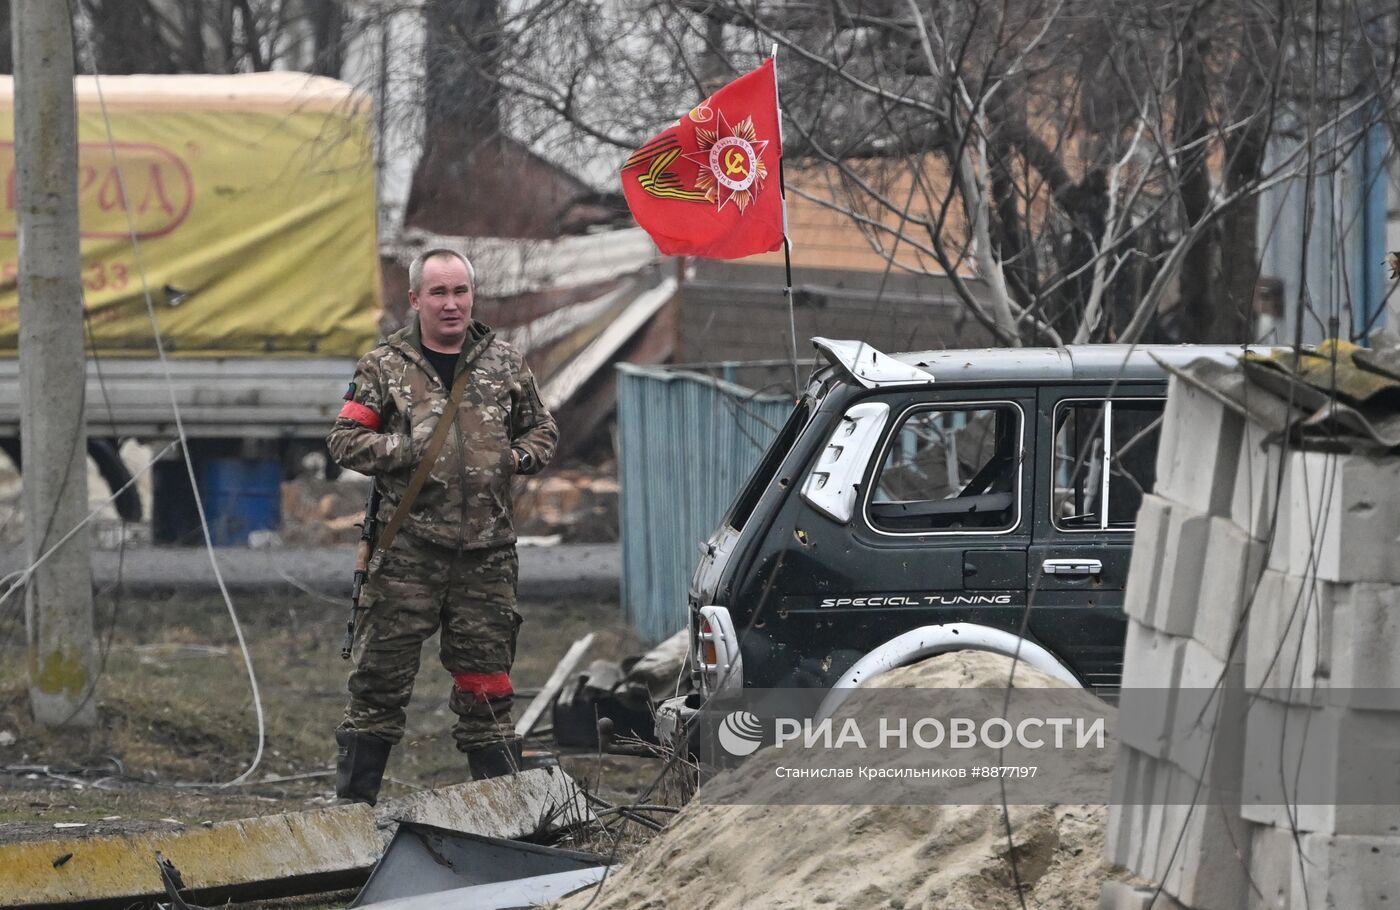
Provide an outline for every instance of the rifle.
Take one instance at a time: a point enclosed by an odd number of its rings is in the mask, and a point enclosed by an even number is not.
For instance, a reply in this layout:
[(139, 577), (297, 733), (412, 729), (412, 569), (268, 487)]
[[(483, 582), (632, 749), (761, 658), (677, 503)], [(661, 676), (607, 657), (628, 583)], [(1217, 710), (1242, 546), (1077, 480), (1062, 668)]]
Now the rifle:
[(372, 480), (370, 492), (363, 521), (360, 525), (361, 533), (357, 548), (351, 595), (351, 608), (340, 656), (347, 660), (351, 658), (356, 622), (361, 609), (360, 602), (363, 586), (368, 576), (368, 566), (373, 554), (378, 528), (377, 515), (380, 503), (380, 495), (377, 481)]

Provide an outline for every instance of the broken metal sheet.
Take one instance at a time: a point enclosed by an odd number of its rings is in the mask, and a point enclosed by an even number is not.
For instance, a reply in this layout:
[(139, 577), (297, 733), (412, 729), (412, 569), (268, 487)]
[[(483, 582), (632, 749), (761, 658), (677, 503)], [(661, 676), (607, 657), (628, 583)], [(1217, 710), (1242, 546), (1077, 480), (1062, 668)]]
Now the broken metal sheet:
[[(165, 897), (162, 878), (150, 859), (157, 850), (183, 872), (187, 898), (206, 903), (287, 896), (359, 885), (382, 853), (395, 821), (404, 820), (509, 839), (535, 833), (544, 818), (561, 827), (593, 817), (574, 782), (558, 768), (525, 771), (518, 775), (417, 793), (382, 802), (376, 807), (358, 804), (301, 811), (174, 830), (145, 831), (122, 835), (69, 835), (51, 840), (0, 843), (0, 870), (4, 870), (0, 907), (85, 903), (118, 906)], [(72, 857), (56, 867), (53, 859), (66, 853)]]
[(1261, 425), (1269, 434), (1281, 434), (1290, 425), (1295, 424), (1303, 418), (1305, 412), (1289, 408), (1287, 401), (1256, 385), (1250, 383), (1245, 372), (1211, 361), (1197, 361), (1183, 368), (1162, 363), (1163, 368), (1195, 388), (1219, 401), (1227, 407)]
[[(1266, 429), (1274, 439), (1287, 432), (1310, 447), (1378, 452), (1400, 448), (1400, 383), (1343, 361), (1360, 355), (1361, 350), (1342, 342), (1326, 343), (1317, 350), (1304, 352), (1298, 372), (1294, 372), (1295, 359), (1291, 353), (1262, 355), (1247, 352), (1238, 369), (1201, 360), (1180, 368), (1162, 364), (1171, 373)], [(1333, 372), (1331, 354), (1335, 350), (1338, 355), (1338, 369)]]
[(1366, 350), (1348, 342), (1333, 340), (1320, 343), (1315, 350), (1305, 350), (1296, 355), (1291, 351), (1280, 351), (1269, 354), (1246, 352), (1245, 363), (1262, 365), (1293, 377), (1331, 398), (1338, 396), (1355, 405), (1394, 408), (1400, 401), (1400, 380), (1357, 364), (1354, 359), (1357, 353)]
[(1309, 438), (1327, 437), (1329, 442), (1342, 443), (1346, 441), (1331, 438), (1339, 435), (1355, 437), (1384, 449), (1400, 447), (1400, 409), (1374, 405), (1358, 407), (1311, 384), (1298, 380), (1294, 375), (1278, 369), (1276, 365), (1247, 361), (1242, 365), (1246, 376), (1259, 387), (1273, 394), (1286, 408), (1290, 395), (1294, 404), (1307, 411), (1295, 422)]
[(588, 883), (595, 872), (600, 877), (604, 860), (591, 854), (448, 830), (432, 826), (411, 823), (400, 825), (383, 857), (375, 867), (368, 881), (351, 906), (359, 907), (426, 895), (434, 898), (433, 906), (440, 907), (444, 893), (462, 889), (475, 890), (476, 886), (497, 885), (565, 873), (586, 872), (572, 890)]
[(472, 886), (429, 894), (397, 899), (374, 904), (374, 910), (532, 910), (561, 899), (600, 882), (606, 876), (606, 866), (594, 867), (491, 884)]
[(1392, 347), (1387, 349), (1378, 350), (1362, 349), (1353, 354), (1353, 360), (1359, 367), (1400, 382), (1400, 347)]

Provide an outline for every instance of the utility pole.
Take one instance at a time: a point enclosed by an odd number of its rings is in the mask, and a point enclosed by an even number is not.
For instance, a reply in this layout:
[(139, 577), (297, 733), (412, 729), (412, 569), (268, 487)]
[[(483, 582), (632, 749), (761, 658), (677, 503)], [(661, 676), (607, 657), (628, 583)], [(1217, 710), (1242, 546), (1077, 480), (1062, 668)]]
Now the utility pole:
[[(12, 0), (15, 107), (16, 203), (19, 261), (19, 345), (23, 498), (28, 563), (32, 564), (85, 518), (87, 506), (87, 475), (84, 397), (86, 383), (77, 194), (77, 154), (72, 23), (68, 4), (44, 0)], [(31, 707), (36, 720), (45, 725), (93, 726), (97, 710), (89, 689), (96, 684), (93, 611), (88, 534), (81, 530), (43, 563), (30, 577), (25, 600)]]

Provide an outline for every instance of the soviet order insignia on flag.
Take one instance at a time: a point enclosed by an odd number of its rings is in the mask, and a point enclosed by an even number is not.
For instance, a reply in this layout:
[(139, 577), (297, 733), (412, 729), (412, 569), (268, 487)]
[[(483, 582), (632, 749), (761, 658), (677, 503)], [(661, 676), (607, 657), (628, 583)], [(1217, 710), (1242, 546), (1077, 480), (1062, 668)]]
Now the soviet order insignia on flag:
[(783, 203), (778, 178), (781, 149), (778, 104), (773, 60), (768, 60), (756, 70), (724, 86), (630, 156), (621, 171), (624, 193), (636, 222), (649, 233), (663, 254), (732, 259), (782, 248), (784, 234)]

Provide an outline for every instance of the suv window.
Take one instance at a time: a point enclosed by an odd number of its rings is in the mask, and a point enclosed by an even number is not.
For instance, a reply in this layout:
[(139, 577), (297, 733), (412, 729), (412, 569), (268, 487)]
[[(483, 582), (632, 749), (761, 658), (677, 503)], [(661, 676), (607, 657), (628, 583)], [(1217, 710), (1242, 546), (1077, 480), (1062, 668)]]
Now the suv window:
[(944, 531), (1004, 532), (1015, 528), (1019, 520), (1021, 441), (1021, 409), (1008, 402), (972, 405), (948, 405), (908, 412), (890, 439), (869, 499), (868, 512), (872, 528), (895, 533), (921, 533)]
[(735, 530), (742, 530), (753, 510), (810, 417), (812, 411), (804, 398), (797, 404), (776, 436), (764, 452), (757, 466), (732, 506), (728, 519), (725, 523)]
[(1055, 419), (1055, 452), (1052, 515), (1056, 527), (1065, 530), (1132, 530), (1144, 494), (1152, 491), (1155, 480), (1155, 462), (1164, 403), (1162, 399), (1063, 401), (1057, 408)]

